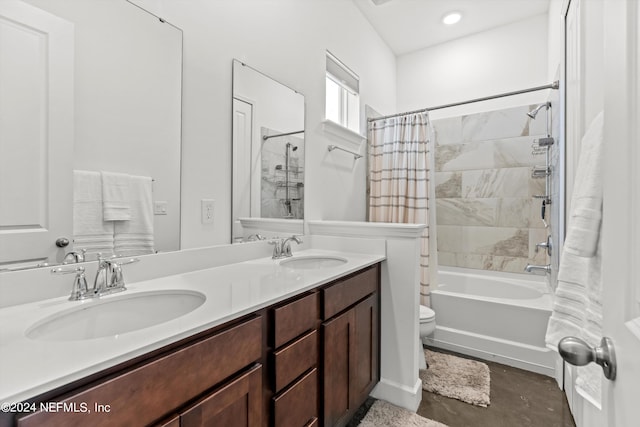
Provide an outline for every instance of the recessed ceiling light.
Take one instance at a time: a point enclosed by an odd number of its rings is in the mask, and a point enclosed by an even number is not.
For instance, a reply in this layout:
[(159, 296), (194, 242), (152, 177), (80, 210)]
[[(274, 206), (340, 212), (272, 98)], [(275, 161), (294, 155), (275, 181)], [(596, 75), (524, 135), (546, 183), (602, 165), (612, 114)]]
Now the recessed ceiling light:
[(457, 12), (451, 12), (447, 14), (442, 18), (442, 22), (447, 25), (452, 25), (460, 21), (462, 16), (461, 13)]

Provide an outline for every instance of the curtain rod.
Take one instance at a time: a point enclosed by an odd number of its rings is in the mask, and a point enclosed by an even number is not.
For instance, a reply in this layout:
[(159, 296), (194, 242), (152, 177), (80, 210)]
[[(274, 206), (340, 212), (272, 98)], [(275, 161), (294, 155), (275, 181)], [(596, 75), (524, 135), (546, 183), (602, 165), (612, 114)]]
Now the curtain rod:
[(559, 81), (555, 80), (553, 83), (521, 90), (503, 93), (501, 94), (478, 98), (465, 101), (447, 104), (405, 112), (388, 115), (375, 118), (370, 118), (366, 121), (371, 122), (409, 114), (425, 112), (441, 109), (462, 105), (499, 98), (509, 96), (536, 91), (547, 89), (559, 89)]
[(303, 133), (306, 131), (302, 130), (299, 130), (301, 131), (296, 131), (284, 133), (269, 135), (267, 135), (263, 136), (263, 140), (266, 140), (272, 138), (278, 137), (291, 135), (296, 134)]

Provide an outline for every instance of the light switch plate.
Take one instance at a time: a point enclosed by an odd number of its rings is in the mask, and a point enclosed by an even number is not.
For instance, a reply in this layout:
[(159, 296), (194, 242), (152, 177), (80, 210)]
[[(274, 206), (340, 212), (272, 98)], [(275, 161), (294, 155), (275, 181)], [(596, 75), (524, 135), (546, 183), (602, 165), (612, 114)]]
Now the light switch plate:
[(166, 201), (155, 201), (153, 207), (154, 205), (154, 215), (167, 215), (168, 202)]
[(211, 199), (201, 199), (201, 220), (202, 224), (213, 224), (214, 220), (214, 214), (215, 200)]

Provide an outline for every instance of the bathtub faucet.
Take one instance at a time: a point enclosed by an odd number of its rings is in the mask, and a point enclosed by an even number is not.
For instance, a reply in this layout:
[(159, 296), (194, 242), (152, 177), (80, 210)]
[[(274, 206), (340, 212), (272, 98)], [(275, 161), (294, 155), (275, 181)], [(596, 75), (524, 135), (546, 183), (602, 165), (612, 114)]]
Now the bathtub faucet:
[(529, 273), (530, 273), (538, 271), (542, 271), (546, 274), (551, 272), (551, 266), (550, 264), (544, 265), (537, 265), (527, 264), (527, 265), (524, 270)]

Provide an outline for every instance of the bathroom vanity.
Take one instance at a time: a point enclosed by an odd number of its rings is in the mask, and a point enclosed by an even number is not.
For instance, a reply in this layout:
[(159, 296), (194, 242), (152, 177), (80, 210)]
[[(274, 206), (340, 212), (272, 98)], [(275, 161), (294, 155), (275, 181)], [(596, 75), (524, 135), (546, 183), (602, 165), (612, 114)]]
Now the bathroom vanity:
[[(380, 262), (385, 256), (336, 253), (330, 254), (304, 251), (288, 266), (269, 259), (255, 260), (134, 284), (121, 295), (152, 285), (156, 290), (189, 283), (190, 292), (203, 292), (207, 301), (188, 314), (164, 323), (166, 336), (155, 349), (144, 342), (163, 335), (162, 324), (113, 337), (49, 342), (51, 365), (44, 353), (26, 355), (27, 359), (40, 356), (41, 365), (25, 375), (26, 382), (34, 382), (33, 391), (43, 390), (21, 400), (28, 390), (17, 393), (13, 413), (5, 413), (0, 425), (34, 426), (135, 425), (180, 426), (306, 426), (311, 425), (344, 426), (379, 381), (380, 303)], [(46, 378), (36, 379), (39, 370), (45, 377), (58, 369), (58, 384)], [(85, 358), (99, 362), (102, 349), (104, 363), (92, 363), (93, 367), (82, 365)], [(73, 360), (58, 362), (57, 351), (64, 352)], [(1, 310), (3, 321), (13, 315), (11, 308)], [(38, 345), (38, 340), (28, 339), (24, 346)], [(340, 264), (334, 266), (326, 261), (343, 259)], [(11, 360), (2, 349), (3, 364)], [(188, 331), (175, 334), (180, 327)]]

